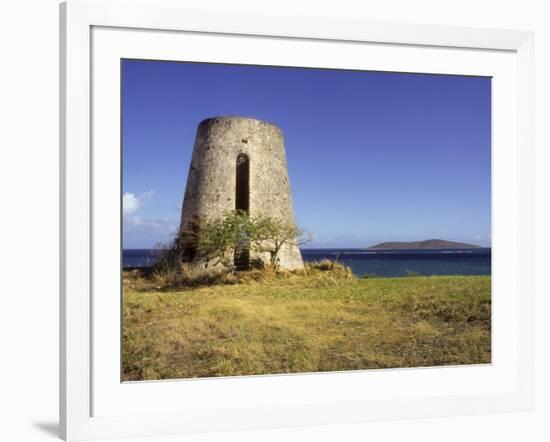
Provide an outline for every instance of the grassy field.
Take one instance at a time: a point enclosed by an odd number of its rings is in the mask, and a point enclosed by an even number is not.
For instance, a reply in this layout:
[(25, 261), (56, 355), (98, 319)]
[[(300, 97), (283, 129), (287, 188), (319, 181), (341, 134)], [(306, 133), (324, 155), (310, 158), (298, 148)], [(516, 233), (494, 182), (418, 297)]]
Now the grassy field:
[(123, 298), (123, 381), (179, 378), (350, 370), (361, 369), (491, 363), (491, 282), (489, 276), (448, 277), (356, 278), (345, 272), (310, 270), (304, 275), (255, 276), (236, 283), (170, 290), (159, 290), (157, 281), (142, 279), (135, 273), (125, 272)]

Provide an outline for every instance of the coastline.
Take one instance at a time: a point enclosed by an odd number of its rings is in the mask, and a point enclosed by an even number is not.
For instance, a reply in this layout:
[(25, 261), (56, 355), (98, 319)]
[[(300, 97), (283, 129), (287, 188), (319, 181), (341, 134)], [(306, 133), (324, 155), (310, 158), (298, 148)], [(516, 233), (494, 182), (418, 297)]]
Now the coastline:
[[(365, 275), (381, 277), (402, 277), (414, 275), (430, 276), (435, 275), (443, 276), (448, 275), (491, 275), (491, 248), (465, 249), (373, 250), (354, 248), (302, 248), (300, 251), (305, 262), (320, 261), (324, 259), (338, 262), (350, 267), (356, 276), (361, 277)], [(123, 254), (123, 269), (146, 269), (153, 264), (158, 251), (151, 249), (124, 249)]]

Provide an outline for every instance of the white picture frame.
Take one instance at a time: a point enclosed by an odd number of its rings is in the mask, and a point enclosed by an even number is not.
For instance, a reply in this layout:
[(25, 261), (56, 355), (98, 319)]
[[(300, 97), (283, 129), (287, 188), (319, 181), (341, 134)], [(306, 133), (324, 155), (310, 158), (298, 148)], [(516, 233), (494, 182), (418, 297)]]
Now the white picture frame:
[[(60, 5), (61, 31), (61, 123), (60, 304), (60, 435), (67, 440), (164, 435), (182, 433), (357, 422), (374, 420), (529, 410), (533, 405), (533, 39), (531, 32), (476, 29), (289, 16), (249, 15), (221, 11), (217, 13), (186, 9), (180, 2), (172, 0), (70, 0)], [(117, 50), (128, 44), (122, 36), (117, 44), (110, 30), (125, 30), (137, 36), (152, 30), (166, 40), (161, 57), (170, 56), (171, 40), (182, 34), (217, 38), (248, 39), (265, 38), (296, 46), (303, 44), (370, 45), (382, 53), (398, 46), (426, 52), (427, 61), (431, 51), (457, 51), (454, 71), (466, 73), (473, 67), (460, 68), (459, 50), (475, 52), (478, 61), (484, 59), (480, 54), (495, 54), (495, 67), (501, 54), (506, 54), (507, 60), (494, 69), (508, 82), (512, 81), (509, 95), (501, 86), (496, 104), (509, 107), (504, 113), (515, 130), (507, 148), (499, 142), (495, 149), (509, 152), (493, 165), (494, 182), (503, 196), (496, 205), (508, 219), (500, 236), (513, 235), (508, 245), (496, 249), (495, 254), (510, 258), (502, 266), (502, 279), (493, 286), (498, 292), (496, 311), (508, 301), (507, 313), (502, 313), (502, 321), (510, 319), (508, 335), (499, 333), (493, 344), (500, 347), (506, 363), (494, 362), (490, 370), (502, 368), (503, 382), (483, 389), (476, 386), (494, 373), (475, 366), (464, 372), (471, 389), (442, 395), (424, 395), (421, 388), (408, 392), (406, 397), (370, 395), (353, 386), (367, 378), (381, 383), (401, 378), (423, 386), (421, 378), (438, 377), (443, 383), (462, 378), (459, 368), (405, 370), (369, 370), (375, 374), (349, 372), (312, 375), (263, 376), (252, 379), (205, 379), (192, 383), (181, 381), (124, 384), (123, 390), (111, 396), (104, 392), (119, 389), (107, 381), (104, 366), (96, 363), (109, 357), (102, 352), (104, 342), (96, 324), (107, 310), (116, 318), (121, 313), (93, 296), (99, 272), (93, 270), (95, 243), (94, 217), (101, 208), (93, 204), (94, 194), (100, 191), (92, 169), (103, 167), (93, 149), (94, 136), (113, 120), (92, 118), (97, 107), (102, 105), (98, 90), (94, 90), (92, 56), (100, 49), (110, 61), (120, 56)], [(190, 396), (212, 398), (211, 404), (189, 403), (181, 409), (173, 400), (185, 386)], [(274, 396), (263, 401), (253, 397), (247, 403), (229, 399), (240, 390), (245, 401), (249, 389), (263, 391)], [(149, 409), (129, 406), (143, 394), (152, 405)], [(141, 50), (156, 50), (153, 39), (141, 42)], [(266, 63), (280, 52), (274, 47), (265, 56)], [(98, 29), (107, 29), (103, 36), (94, 40), (93, 33)], [(213, 402), (216, 391), (223, 397), (218, 406)], [(109, 67), (96, 53), (96, 65)], [(487, 67), (476, 68), (482, 73), (490, 74), (491, 68)], [(354, 389), (354, 396), (336, 393)], [(161, 399), (165, 406), (153, 408)], [(104, 42), (114, 41), (111, 49)], [(504, 116), (496, 124), (503, 126)]]

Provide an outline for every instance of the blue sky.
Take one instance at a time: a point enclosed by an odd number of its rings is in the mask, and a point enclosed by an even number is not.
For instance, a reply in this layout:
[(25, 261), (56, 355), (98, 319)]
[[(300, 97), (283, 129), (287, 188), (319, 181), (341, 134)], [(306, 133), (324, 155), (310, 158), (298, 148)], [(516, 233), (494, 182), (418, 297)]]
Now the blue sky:
[(172, 239), (179, 223), (180, 212), (197, 124), (205, 118), (221, 115), (252, 116), (278, 125), (284, 132), (296, 223), (313, 234), (314, 240), (309, 247), (363, 247), (382, 241), (404, 241), (437, 238), (490, 245), (491, 207), (491, 80), (487, 77), (476, 77), (211, 64), (123, 60), (123, 248), (148, 248)]

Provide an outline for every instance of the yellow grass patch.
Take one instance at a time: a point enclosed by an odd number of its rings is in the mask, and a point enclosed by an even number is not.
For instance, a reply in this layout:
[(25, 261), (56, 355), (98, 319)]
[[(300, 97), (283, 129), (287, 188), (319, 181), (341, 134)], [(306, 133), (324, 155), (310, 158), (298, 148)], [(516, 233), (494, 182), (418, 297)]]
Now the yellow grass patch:
[(123, 299), (123, 380), (138, 380), (350, 370), (360, 369), (490, 363), (491, 359), (490, 335), (491, 289), (490, 277), (419, 277), (356, 279), (343, 270), (309, 268), (300, 274), (237, 275), (231, 283), (164, 291), (157, 289), (153, 282), (125, 272)]

